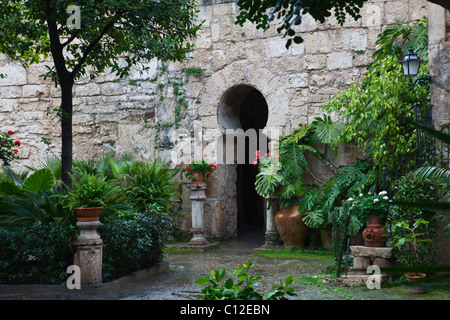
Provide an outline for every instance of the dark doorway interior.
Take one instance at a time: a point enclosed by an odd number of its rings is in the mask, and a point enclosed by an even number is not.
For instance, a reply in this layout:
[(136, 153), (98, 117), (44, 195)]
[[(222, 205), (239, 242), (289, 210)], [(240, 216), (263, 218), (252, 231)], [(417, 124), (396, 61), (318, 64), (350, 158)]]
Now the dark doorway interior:
[[(249, 140), (247, 137), (246, 142), (246, 147), (245, 164), (237, 164), (237, 193), (238, 215), (238, 236), (240, 240), (249, 241), (259, 244), (264, 243), (265, 223), (265, 199), (256, 193), (255, 186), (256, 176), (258, 172), (258, 167), (252, 164), (255, 159), (255, 154), (249, 156)], [(268, 119), (268, 106), (262, 94), (257, 89), (252, 89), (244, 98), (240, 106), (239, 116), (241, 124), (241, 128), (245, 131), (249, 129), (254, 129), (257, 131), (264, 128)], [(266, 139), (260, 139), (258, 134), (258, 149), (260, 149), (260, 143), (267, 143)], [(267, 150), (267, 146), (263, 149)]]

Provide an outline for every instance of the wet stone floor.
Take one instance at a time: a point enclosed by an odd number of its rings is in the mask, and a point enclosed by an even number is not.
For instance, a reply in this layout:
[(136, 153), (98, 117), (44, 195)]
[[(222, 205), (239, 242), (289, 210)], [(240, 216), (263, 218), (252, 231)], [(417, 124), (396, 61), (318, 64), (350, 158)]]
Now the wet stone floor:
[(58, 300), (73, 300), (77, 299), (106, 300), (197, 300), (203, 287), (195, 283), (198, 278), (208, 276), (211, 271), (225, 268), (227, 272), (226, 280), (230, 271), (240, 268), (242, 264), (249, 263), (250, 257), (254, 266), (250, 270), (251, 275), (258, 274), (263, 277), (255, 284), (255, 290), (263, 295), (269, 293), (274, 285), (278, 285), (288, 276), (294, 275), (292, 287), (297, 295), (288, 299), (297, 300), (425, 300), (429, 299), (450, 300), (450, 292), (431, 292), (424, 295), (413, 295), (409, 293), (407, 288), (402, 287), (374, 289), (370, 290), (366, 287), (348, 287), (335, 279), (327, 271), (327, 267), (335, 265), (332, 256), (323, 254), (319, 255), (271, 256), (262, 255), (259, 249), (262, 243), (255, 241), (240, 241), (236, 240), (219, 243), (212, 249), (204, 251), (184, 250), (170, 248), (165, 254), (165, 259), (169, 267), (162, 272), (149, 276), (144, 280), (132, 283), (117, 290), (102, 290), (101, 294), (87, 295), (72, 293), (52, 293), (45, 290), (37, 290), (33, 294), (19, 293), (0, 295), (0, 299), (19, 300), (35, 299)]
[[(212, 270), (217, 270), (224, 267), (228, 273), (224, 279), (228, 279), (230, 271), (240, 268), (241, 264), (248, 263), (250, 258), (253, 264), (250, 273), (263, 276), (255, 285), (255, 290), (264, 295), (272, 291), (272, 286), (277, 285), (288, 276), (293, 275), (294, 279), (292, 287), (297, 295), (292, 297), (287, 296), (288, 299), (299, 300), (404, 300), (427, 299), (427, 295), (411, 295), (406, 288), (369, 289), (365, 287), (349, 287), (334, 279), (327, 271), (327, 267), (335, 265), (331, 255), (325, 255), (298, 257), (282, 257), (264, 256), (258, 250), (261, 244), (241, 241), (231, 241), (218, 244), (216, 248), (202, 252), (190, 251), (170, 250), (165, 254), (169, 264), (169, 269), (153, 277), (152, 281), (145, 286), (145, 288), (130, 292), (119, 299), (146, 300), (196, 300), (199, 296), (203, 287), (195, 283), (198, 278), (208, 276)], [(438, 295), (436, 299), (450, 299), (450, 291), (442, 295)]]

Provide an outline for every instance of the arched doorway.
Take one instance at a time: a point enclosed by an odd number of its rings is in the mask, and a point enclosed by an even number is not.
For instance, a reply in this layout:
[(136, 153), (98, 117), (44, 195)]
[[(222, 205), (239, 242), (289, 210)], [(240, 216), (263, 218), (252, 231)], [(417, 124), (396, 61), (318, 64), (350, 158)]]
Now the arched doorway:
[[(251, 86), (245, 85), (239, 85), (228, 90), (222, 98), (219, 110), (219, 119), (223, 128), (228, 129), (241, 129), (246, 133), (252, 133), (254, 134), (244, 135), (245, 143), (245, 147), (238, 150), (240, 144), (235, 141), (233, 147), (236, 153), (235, 158), (236, 182), (237, 226), (238, 239), (246, 241), (250, 241), (261, 244), (264, 243), (265, 221), (266, 210), (265, 199), (257, 194), (255, 188), (256, 175), (259, 169), (253, 163), (256, 157), (255, 150), (267, 150), (267, 138), (260, 134), (260, 130), (265, 128), (268, 118), (268, 107), (265, 99), (262, 94), (258, 90)], [(244, 158), (239, 152), (245, 154)]]

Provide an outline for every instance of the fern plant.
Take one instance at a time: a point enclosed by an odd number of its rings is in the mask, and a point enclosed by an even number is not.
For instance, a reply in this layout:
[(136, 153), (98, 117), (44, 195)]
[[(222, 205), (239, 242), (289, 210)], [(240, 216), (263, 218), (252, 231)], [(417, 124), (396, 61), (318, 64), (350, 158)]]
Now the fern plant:
[(329, 223), (328, 214), (337, 207), (341, 206), (343, 201), (348, 198), (348, 195), (357, 194), (368, 192), (374, 192), (376, 180), (376, 173), (368, 161), (359, 159), (356, 159), (356, 161), (349, 165), (339, 167), (335, 175), (328, 179), (321, 188), (315, 187), (310, 189), (300, 203), (300, 207), (305, 211), (304, 222), (312, 228), (328, 227)]

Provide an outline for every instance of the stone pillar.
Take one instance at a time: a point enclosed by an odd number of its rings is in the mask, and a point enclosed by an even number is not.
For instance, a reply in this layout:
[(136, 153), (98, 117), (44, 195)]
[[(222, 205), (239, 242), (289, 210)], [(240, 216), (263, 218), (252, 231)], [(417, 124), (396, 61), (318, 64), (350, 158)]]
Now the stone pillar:
[(97, 228), (102, 224), (98, 221), (94, 221), (90, 222), (77, 222), (77, 226), (80, 230), (80, 234), (74, 243), (77, 248), (74, 258), (74, 264), (80, 268), (81, 275), (80, 278), (82, 285), (93, 285), (102, 283), (102, 250), (103, 242), (98, 233), (97, 232)]
[(191, 232), (193, 233), (193, 237), (188, 244), (192, 246), (201, 246), (208, 245), (208, 241), (204, 237), (205, 230), (204, 225), (204, 219), (203, 202), (206, 198), (205, 192), (206, 188), (206, 183), (200, 183), (196, 184), (194, 183), (188, 185), (191, 191), (192, 211), (191, 218), (192, 216), (192, 227)]
[[(264, 244), (261, 248), (264, 249), (271, 249), (279, 247), (280, 243), (276, 240), (280, 237), (275, 223), (275, 215), (279, 210), (279, 206), (277, 201), (272, 201), (270, 208), (267, 209), (266, 214), (266, 227), (265, 236), (266, 240)], [(266, 209), (269, 202), (268, 197), (265, 199)]]

